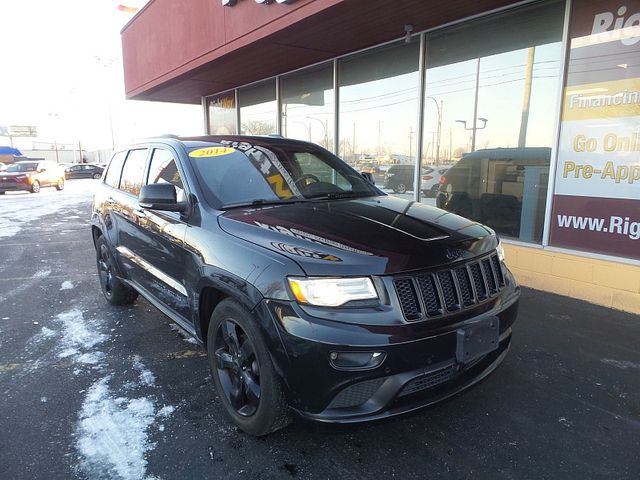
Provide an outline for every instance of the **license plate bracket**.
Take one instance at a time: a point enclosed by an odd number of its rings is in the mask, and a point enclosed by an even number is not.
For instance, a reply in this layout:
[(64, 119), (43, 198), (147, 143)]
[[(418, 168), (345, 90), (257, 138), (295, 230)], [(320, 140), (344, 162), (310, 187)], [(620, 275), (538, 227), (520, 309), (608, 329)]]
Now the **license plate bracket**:
[(499, 342), (499, 318), (495, 316), (488, 316), (467, 324), (457, 330), (457, 335), (456, 358), (458, 363), (467, 364), (497, 349)]

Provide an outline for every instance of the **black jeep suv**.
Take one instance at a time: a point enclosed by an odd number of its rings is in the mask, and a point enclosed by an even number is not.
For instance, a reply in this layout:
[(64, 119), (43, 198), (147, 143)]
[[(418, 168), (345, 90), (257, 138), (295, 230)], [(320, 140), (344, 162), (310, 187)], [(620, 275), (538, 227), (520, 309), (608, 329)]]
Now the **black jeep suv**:
[(476, 383), (494, 370), (507, 354), (520, 291), (504, 263), (499, 241), (492, 229), (442, 210), (386, 195), (337, 157), (314, 144), (273, 137), (214, 136), (191, 138), (158, 138), (136, 144), (114, 154), (94, 199), (91, 223), (103, 296), (113, 305), (130, 304), (140, 294), (206, 346), (215, 386), (230, 417), (248, 434), (263, 435), (286, 425), (292, 411), (307, 418), (328, 422), (356, 422), (396, 415), (442, 400)]

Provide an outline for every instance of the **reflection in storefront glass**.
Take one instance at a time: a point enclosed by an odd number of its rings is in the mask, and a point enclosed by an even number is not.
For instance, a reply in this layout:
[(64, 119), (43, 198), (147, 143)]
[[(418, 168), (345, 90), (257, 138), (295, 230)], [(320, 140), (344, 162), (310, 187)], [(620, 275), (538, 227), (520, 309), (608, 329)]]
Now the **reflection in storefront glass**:
[(282, 114), (282, 132), (283, 136), (316, 143), (331, 151), (334, 151), (334, 103), (333, 80), (333, 62), (321, 66), (311, 68), (282, 77), (281, 82)]
[(215, 96), (207, 98), (209, 111), (209, 134), (216, 135), (235, 134), (237, 129), (235, 97), (234, 91), (224, 93)]
[(415, 41), (408, 44), (402, 43), (387, 46), (348, 57), (340, 61), (340, 148), (339, 155), (360, 170), (365, 166), (372, 169), (374, 174), (386, 171), (390, 164), (415, 164), (415, 150), (418, 104), (419, 75), (418, 71), (419, 49), (419, 42)]
[(238, 99), (240, 110), (240, 133), (248, 135), (265, 135), (277, 133), (276, 121), (277, 117), (277, 106), (276, 101), (275, 78), (252, 86), (240, 88), (238, 92)]
[(561, 63), (561, 43), (564, 2), (547, 2), (463, 24), (428, 36), (425, 114), (424, 164), (452, 165), (443, 179), (438, 206), (489, 225), (502, 235), (532, 242), (541, 242), (548, 181), (551, 147), (554, 137), (554, 125), (549, 113), (556, 111)]

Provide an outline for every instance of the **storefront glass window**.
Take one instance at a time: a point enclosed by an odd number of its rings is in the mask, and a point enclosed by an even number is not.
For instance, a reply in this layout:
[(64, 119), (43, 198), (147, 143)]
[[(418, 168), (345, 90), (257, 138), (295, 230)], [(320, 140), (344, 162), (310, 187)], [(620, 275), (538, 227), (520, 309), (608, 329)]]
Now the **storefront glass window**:
[(334, 123), (333, 64), (330, 63), (281, 77), (282, 119), (282, 136), (313, 142), (333, 151)]
[(207, 98), (209, 111), (209, 130), (210, 134), (214, 135), (237, 134), (237, 120), (235, 100), (235, 95), (234, 91), (224, 93), (215, 96)]
[[(419, 41), (414, 41), (409, 44), (402, 42), (351, 56), (341, 60), (339, 67), (340, 91), (340, 156), (360, 170), (365, 168), (377, 176), (377, 184), (384, 183), (384, 174), (392, 164), (415, 165), (415, 151), (419, 82), (418, 64), (419, 58)], [(413, 183), (410, 178), (410, 185), (405, 186), (412, 190)]]
[(501, 235), (531, 242), (540, 242), (542, 238), (551, 149), (554, 138), (554, 113), (557, 109), (559, 80), (562, 60), (561, 44), (564, 2), (547, 2), (484, 18), (428, 35), (423, 164), (451, 165), (442, 184), (437, 204), (443, 208), (490, 225)]
[(277, 128), (276, 124), (277, 114), (275, 79), (271, 79), (267, 81), (246, 87), (240, 88), (238, 94), (238, 99), (240, 110), (240, 133), (250, 135), (265, 135), (277, 133)]

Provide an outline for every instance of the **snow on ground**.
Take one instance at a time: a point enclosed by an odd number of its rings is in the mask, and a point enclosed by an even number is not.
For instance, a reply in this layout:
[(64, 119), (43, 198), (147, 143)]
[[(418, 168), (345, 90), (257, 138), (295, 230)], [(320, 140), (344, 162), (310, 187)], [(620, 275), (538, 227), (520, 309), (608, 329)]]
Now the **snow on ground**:
[(58, 354), (59, 358), (65, 358), (74, 355), (81, 355), (86, 353), (95, 346), (107, 340), (108, 336), (99, 332), (99, 326), (96, 321), (89, 321), (85, 320), (82, 312), (78, 309), (74, 309), (67, 312), (61, 313), (56, 317), (58, 321), (62, 323), (62, 344), (64, 349)]
[(70, 290), (74, 288), (74, 286), (72, 282), (68, 281), (64, 281), (61, 285), (60, 291), (61, 290)]
[(153, 403), (149, 398), (130, 399), (123, 397), (115, 397), (108, 387), (109, 377), (105, 377), (93, 384), (86, 396), (80, 415), (77, 447), (83, 458), (79, 467), (90, 477), (119, 477), (123, 479), (141, 479), (145, 477), (147, 462), (145, 455), (152, 446), (148, 441), (147, 430), (154, 421), (156, 413)]
[(76, 449), (79, 453), (78, 472), (89, 478), (103, 478), (142, 479), (146, 477), (147, 455), (156, 446), (149, 438), (151, 431), (164, 432), (164, 422), (176, 410), (173, 406), (160, 404), (155, 394), (149, 394), (149, 388), (155, 388), (155, 375), (145, 366), (141, 357), (136, 355), (132, 359), (132, 367), (138, 377), (133, 381), (124, 382), (122, 372), (117, 374), (110, 368), (108, 354), (100, 350), (111, 339), (110, 335), (103, 333), (108, 328), (104, 321), (97, 318), (90, 318), (78, 307), (56, 315), (50, 328), (44, 326), (28, 343), (33, 348), (55, 337), (54, 355), (73, 362), (75, 376), (88, 371), (98, 371), (101, 377), (94, 380), (85, 393), (75, 432)]
[(67, 182), (65, 190), (59, 192), (52, 188), (46, 188), (37, 194), (33, 194), (22, 192), (9, 192), (4, 195), (0, 196), (0, 238), (12, 237), (18, 233), (30, 222), (41, 219), (43, 217), (63, 210), (72, 213), (82, 204), (91, 201), (93, 191), (97, 184), (90, 181), (78, 180)]

